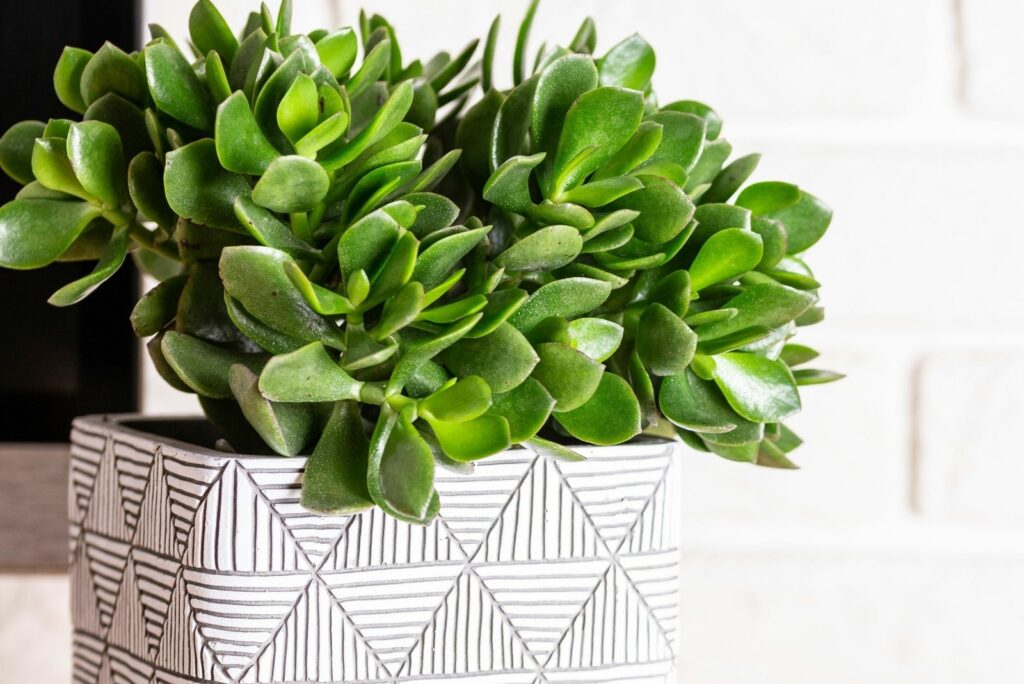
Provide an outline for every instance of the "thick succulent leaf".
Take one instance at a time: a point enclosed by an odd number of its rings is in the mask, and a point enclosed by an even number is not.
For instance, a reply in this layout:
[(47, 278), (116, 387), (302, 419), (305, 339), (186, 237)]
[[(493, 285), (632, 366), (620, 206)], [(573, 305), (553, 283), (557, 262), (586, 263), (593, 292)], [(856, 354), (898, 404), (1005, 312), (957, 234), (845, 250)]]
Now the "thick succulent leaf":
[(140, 152), (130, 163), (128, 169), (128, 189), (132, 202), (146, 217), (154, 221), (167, 232), (173, 232), (177, 221), (177, 216), (171, 209), (165, 196), (163, 175), (164, 165), (152, 152)]
[(417, 282), (408, 282), (399, 291), (387, 300), (381, 318), (373, 332), (374, 339), (381, 341), (415, 321), (425, 306), (423, 286)]
[(788, 250), (788, 235), (786, 229), (780, 221), (759, 216), (751, 217), (751, 229), (761, 237), (763, 245), (763, 257), (757, 266), (758, 270), (767, 271), (773, 269), (785, 257)]
[(202, 55), (211, 50), (216, 50), (229, 64), (238, 50), (238, 42), (230, 27), (211, 0), (199, 0), (193, 7), (189, 17), (189, 29), (192, 42)]
[(505, 419), (509, 427), (509, 437), (512, 443), (521, 443), (534, 437), (547, 421), (555, 404), (555, 400), (547, 391), (541, 383), (533, 378), (528, 378), (514, 388), (503, 394), (494, 395), (489, 414), (500, 416)]
[(665, 306), (673, 313), (680, 317), (685, 317), (689, 308), (691, 293), (691, 284), (689, 271), (677, 270), (669, 273), (656, 282), (648, 294), (648, 300)]
[(479, 44), (479, 39), (474, 39), (457, 55), (452, 59), (441, 69), (431, 76), (430, 81), (430, 85), (433, 91), (439, 93), (457, 76), (462, 72), (469, 63)]
[[(213, 123), (213, 104), (206, 89), (199, 80), (192, 68), (178, 50), (164, 43), (154, 43), (145, 48), (146, 79), (150, 94), (158, 109), (177, 120), (199, 130), (209, 130)], [(139, 100), (126, 96), (129, 100)]]
[(571, 54), (555, 60), (540, 73), (534, 90), (530, 115), (530, 128), (534, 149), (553, 155), (556, 151), (568, 111), (580, 96), (594, 89), (598, 83), (598, 71), (593, 59), (589, 55)]
[(408, 415), (395, 413), (390, 408), (383, 411), (371, 440), (368, 470), (368, 489), (373, 500), (386, 511), (395, 512), (409, 520), (426, 522), (434, 491), (433, 484), (435, 463), (432, 450), (413, 425)]
[(530, 33), (539, 2), (539, 0), (532, 0), (519, 27), (514, 51), (513, 62), (513, 82), (517, 85), (523, 81), (525, 77), (526, 67), (526, 52)]
[(482, 187), (491, 170), (491, 146), (492, 134), (499, 112), (506, 99), (501, 92), (492, 89), (467, 111), (457, 126), (454, 145), (463, 151), (460, 162), (468, 180), (477, 188)]
[(350, 122), (349, 114), (343, 111), (338, 111), (325, 119), (295, 142), (295, 149), (298, 154), (312, 158), (322, 149), (338, 140), (346, 131)]
[(530, 190), (530, 176), (532, 172), (545, 158), (544, 152), (530, 156), (516, 156), (507, 160), (491, 174), (483, 189), (483, 197), (488, 201), (509, 211), (520, 213), (524, 213), (530, 210), (534, 205)]
[(388, 164), (375, 169), (366, 174), (357, 182), (346, 201), (342, 216), (342, 222), (349, 222), (370, 212), (395, 190), (416, 176), (421, 169), (423, 163), (418, 160), (410, 160)]
[[(742, 348), (748, 351), (752, 351), (751, 345), (756, 342), (763, 341), (772, 336), (773, 330), (764, 326), (753, 326), (720, 337), (699, 342), (697, 348), (699, 353), (711, 356)], [(778, 329), (784, 335), (789, 333), (785, 328)], [(773, 357), (772, 353), (765, 356)]]
[(734, 412), (714, 383), (700, 379), (692, 371), (687, 369), (680, 373), (667, 377), (662, 381), (658, 399), (660, 410), (667, 419), (677, 426), (701, 433), (723, 433), (733, 431), (744, 419)]
[(498, 415), (488, 414), (463, 422), (449, 422), (430, 419), (430, 424), (441, 447), (448, 456), (458, 462), (471, 462), (505, 450), (511, 445), (510, 428), (505, 418)]
[(283, 404), (270, 402), (258, 390), (258, 375), (244, 365), (236, 364), (230, 368), (229, 377), (231, 391), (248, 422), (268, 445), (277, 453), (283, 456), (293, 456), (299, 454), (313, 436), (317, 426), (316, 414), (310, 406), (303, 404)]
[(799, 200), (793, 205), (764, 213), (765, 217), (779, 221), (784, 225), (788, 239), (787, 250), (788, 254), (798, 254), (813, 246), (825, 233), (832, 219), (832, 209), (809, 193), (801, 191)]
[(648, 160), (660, 146), (665, 128), (659, 123), (650, 120), (642, 122), (633, 135), (612, 157), (595, 172), (593, 179), (598, 180), (621, 176), (632, 171)]
[(704, 441), (709, 450), (719, 456), (728, 460), (740, 462), (756, 463), (760, 449), (759, 443), (750, 443), (734, 446), (729, 446), (709, 441), (706, 438)]
[(116, 273), (123, 263), (126, 256), (129, 243), (128, 226), (122, 226), (115, 229), (110, 240), (93, 270), (87, 275), (64, 286), (52, 294), (48, 300), (49, 304), (62, 307), (72, 305), (79, 302), (85, 298), (104, 282)]
[(84, 189), (75, 174), (68, 157), (66, 139), (60, 138), (40, 138), (35, 141), (32, 154), (32, 171), (39, 184), (49, 189), (91, 201), (96, 199)]
[(385, 39), (373, 46), (364, 58), (363, 62), (346, 84), (346, 89), (351, 99), (355, 100), (368, 91), (384, 72), (387, 69), (391, 51), (390, 41)]
[(463, 257), (486, 237), (491, 227), (484, 227), (451, 235), (435, 242), (422, 252), (416, 261), (415, 268), (412, 275), (413, 279), (423, 284), (424, 288), (428, 289), (440, 284), (456, 266)]
[(613, 203), (612, 208), (620, 210), (625, 209), (641, 212), (632, 222), (637, 237), (648, 242), (657, 243), (667, 242), (680, 234), (694, 216), (696, 209), (692, 202), (681, 188), (673, 182), (659, 176), (649, 175), (641, 175), (644, 188), (631, 193)]
[(302, 212), (311, 210), (326, 196), (330, 183), (329, 177), (323, 167), (316, 162), (298, 155), (287, 155), (278, 157), (272, 161), (253, 189), (252, 198), (255, 203), (277, 212), (286, 213)]
[(73, 170), (82, 186), (89, 194), (101, 200), (110, 207), (118, 207), (127, 197), (127, 190), (125, 166), (120, 138), (117, 131), (111, 125), (98, 121), (86, 121), (71, 125), (67, 140), (67, 154)]
[[(606, 162), (625, 144), (631, 139), (641, 122), (643, 111), (643, 98), (640, 92), (613, 87), (602, 87), (590, 91), (579, 97), (566, 114), (565, 123), (554, 160), (552, 173), (555, 193), (573, 187)], [(586, 163), (574, 167), (571, 173), (565, 173), (571, 161), (585, 149), (593, 146), (597, 149), (587, 157)]]
[(664, 111), (669, 111), (686, 113), (695, 115), (705, 120), (707, 131), (706, 136), (707, 140), (712, 141), (717, 140), (721, 132), (723, 122), (719, 114), (709, 106), (701, 102), (693, 100), (680, 100), (665, 105), (660, 108)]
[(564, 224), (572, 226), (584, 231), (592, 228), (595, 224), (594, 216), (586, 209), (578, 205), (567, 203), (556, 203), (549, 200), (545, 200), (540, 203), (531, 207), (526, 214), (540, 224)]
[(223, 61), (218, 52), (212, 50), (207, 53), (205, 65), (206, 85), (209, 92), (215, 104), (219, 104), (228, 98), (231, 94), (231, 88), (226, 69)]
[(736, 309), (738, 313), (726, 320), (709, 324), (701, 328), (700, 335), (702, 340), (714, 339), (754, 326), (764, 326), (770, 328), (776, 328), (797, 318), (813, 305), (815, 297), (811, 294), (773, 283), (761, 283), (749, 287), (725, 304), (725, 308)]
[(537, 345), (536, 350), (539, 360), (531, 376), (540, 382), (555, 400), (554, 412), (570, 411), (580, 406), (594, 394), (602, 378), (604, 366), (583, 353), (566, 345), (555, 342), (548, 342)]
[(163, 357), (185, 384), (200, 395), (216, 399), (226, 399), (232, 396), (229, 380), (229, 372), (232, 367), (240, 364), (257, 374), (266, 362), (267, 356), (262, 354), (245, 354), (227, 349), (186, 334), (170, 331), (163, 334), (160, 346)]
[(454, 344), (444, 355), (445, 366), (459, 377), (479, 376), (488, 384), (493, 392), (498, 394), (510, 391), (524, 381), (531, 373), (540, 359), (523, 334), (507, 323), (503, 323), (488, 335), (476, 339), (465, 338)]
[(492, 404), (491, 388), (482, 378), (475, 376), (468, 376), (445, 388), (440, 390), (421, 400), (418, 405), (419, 414), (430, 420), (460, 422), (472, 420), (484, 414)]
[(403, 82), (397, 86), (388, 99), (369, 123), (352, 139), (336, 147), (332, 146), (326, 149), (321, 153), (319, 161), (328, 171), (333, 171), (342, 167), (354, 160), (371, 145), (385, 136), (401, 121), (411, 107), (414, 94), (411, 83)]
[(805, 345), (792, 343), (784, 345), (780, 358), (785, 364), (791, 368), (798, 366), (811, 361), (819, 357), (819, 352)]
[(273, 213), (258, 205), (247, 196), (239, 196), (235, 201), (234, 206), (235, 212), (239, 221), (260, 244), (280, 250), (297, 259), (311, 259), (317, 261), (322, 261), (322, 256), (320, 252), (295, 236), (289, 227), (282, 223)]
[(716, 203), (727, 202), (751, 175), (756, 168), (761, 158), (761, 154), (750, 154), (736, 159), (719, 172), (712, 182), (711, 187), (701, 196), (701, 201), (705, 203)]
[(409, 230), (416, 236), (420, 238), (451, 225), (459, 215), (459, 206), (443, 195), (426, 192), (405, 195), (404, 200), (419, 208), (417, 215)]
[(792, 372), (797, 385), (802, 386), (824, 384), (834, 382), (845, 378), (844, 374), (832, 371), (816, 369), (799, 369)]
[(775, 181), (766, 181), (747, 186), (736, 199), (736, 205), (749, 209), (754, 215), (768, 215), (792, 207), (800, 200), (801, 192), (797, 186), (787, 183)]
[(592, 237), (589, 231), (584, 238), (585, 242), (581, 252), (591, 254), (613, 250), (626, 245), (633, 237), (635, 232), (633, 226), (628, 224), (615, 229), (598, 234)]
[(549, 271), (569, 263), (578, 256), (583, 245), (583, 240), (578, 230), (570, 226), (560, 225), (553, 225), (544, 227), (516, 242), (494, 260), (495, 265), (509, 271)]
[(660, 145), (649, 159), (649, 163), (667, 162), (678, 165), (688, 172), (694, 167), (702, 153), (705, 136), (705, 121), (699, 117), (689, 114), (662, 110), (648, 119), (663, 126), (663, 133)]
[(276, 111), (276, 120), (279, 128), (293, 144), (312, 129), (317, 124), (320, 106), (317, 86), (311, 77), (303, 73), (298, 73), (278, 104)]
[(225, 288), (246, 310), (263, 323), (277, 330), (308, 342), (318, 341), (335, 348), (344, 349), (343, 334), (332, 322), (313, 310), (290, 280), (285, 264), (294, 263), (288, 255), (272, 248), (249, 246), (236, 246), (224, 249), (220, 259), (220, 273)]
[(156, 334), (168, 324), (175, 316), (182, 290), (188, 279), (187, 275), (179, 274), (161, 282), (141, 297), (134, 307), (130, 317), (132, 327), (136, 335), (140, 337), (145, 337)]
[(342, 236), (338, 243), (338, 255), (341, 271), (346, 280), (359, 270), (369, 272), (385, 258), (391, 251), (401, 234), (401, 228), (393, 218), (383, 211), (377, 211), (366, 216), (351, 226)]
[(146, 79), (138, 63), (124, 51), (107, 41), (85, 65), (82, 71), (79, 87), (84, 105), (90, 105), (109, 92), (114, 92), (137, 104), (142, 104), (146, 98)]
[(569, 344), (575, 349), (585, 354), (596, 361), (601, 362), (609, 358), (618, 349), (623, 337), (623, 327), (615, 322), (599, 318), (580, 318), (567, 323), (567, 336)]
[(358, 399), (363, 383), (355, 380), (341, 369), (338, 363), (333, 360), (320, 342), (313, 342), (294, 351), (272, 357), (264, 368), (259, 379), (259, 391), (268, 399), (275, 402), (322, 402)]
[(639, 402), (629, 385), (624, 379), (610, 372), (605, 372), (596, 391), (585, 404), (571, 411), (555, 414), (555, 420), (572, 436), (585, 442), (598, 445), (612, 445), (624, 442), (639, 434), (641, 430)]
[(777, 422), (796, 414), (801, 408), (800, 398), (793, 375), (785, 365), (780, 362), (754, 354), (731, 352), (716, 357), (714, 379), (732, 408), (743, 417), (756, 422)]
[(644, 311), (639, 320), (636, 336), (636, 349), (645, 366), (655, 375), (660, 376), (674, 375), (683, 371), (693, 359), (697, 344), (697, 336), (677, 315), (661, 304), (652, 303)]
[(587, 207), (601, 207), (644, 187), (643, 183), (637, 178), (630, 176), (619, 176), (591, 182), (576, 187), (562, 195), (561, 199), (567, 202)]
[(471, 332), (467, 334), (467, 338), (478, 338), (489, 334), (510, 318), (528, 299), (528, 293), (520, 289), (504, 289), (487, 294), (487, 303), (481, 311), (483, 316)]
[(312, 454), (308, 459), (302, 481), (301, 505), (308, 510), (327, 515), (351, 515), (372, 507), (373, 503), (367, 485), (367, 477), (369, 454), (369, 443), (363, 427), (358, 402), (344, 401), (335, 404)]
[(447, 324), (481, 311), (487, 306), (488, 300), (485, 295), (470, 295), (454, 301), (427, 309), (418, 315), (417, 320), (428, 321), (434, 323)]
[(33, 269), (48, 265), (62, 255), (100, 213), (96, 207), (86, 202), (43, 199), (17, 199), (0, 207), (0, 266), (15, 269)]
[(24, 185), (32, 182), (35, 178), (32, 169), (32, 152), (35, 139), (43, 136), (46, 126), (40, 121), (23, 121), (13, 125), (0, 138), (0, 166), (7, 175), (17, 182)]
[[(476, 325), (482, 314), (476, 314), (456, 322), (432, 336), (405, 347), (402, 357), (396, 364), (385, 390), (388, 396), (401, 391), (405, 384), (411, 380), (427, 362), (459, 341)], [(475, 374), (471, 372), (460, 375), (466, 376)], [(495, 387), (494, 383), (488, 382), (492, 389)], [(449, 369), (454, 368), (448, 363)]]
[(656, 60), (654, 51), (648, 43), (636, 33), (611, 48), (599, 62), (601, 86), (619, 86), (643, 92), (647, 87), (654, 72)]
[(305, 345), (305, 341), (280, 332), (266, 325), (251, 315), (240, 303), (225, 292), (224, 295), (225, 309), (229, 318), (236, 328), (249, 340), (261, 348), (273, 354), (283, 354), (291, 352)]
[(168, 153), (164, 175), (164, 186), (168, 204), (180, 216), (205, 225), (242, 231), (235, 215), (233, 205), (236, 198), (250, 194), (249, 184), (244, 177), (225, 170), (220, 166), (214, 140), (206, 138), (195, 142)]
[(732, 280), (755, 268), (761, 260), (763, 253), (763, 243), (761, 237), (756, 233), (737, 228), (732, 228), (715, 233), (702, 245), (689, 270), (693, 290), (698, 292), (710, 285), (724, 281)]
[(348, 74), (355, 62), (358, 50), (358, 39), (354, 31), (349, 27), (344, 27), (317, 40), (315, 44), (321, 63), (328, 68), (335, 77), (340, 79)]
[(67, 46), (63, 51), (55, 69), (53, 78), (54, 88), (58, 98), (66, 107), (80, 114), (85, 112), (87, 105), (82, 96), (81, 81), (84, 70), (93, 55), (88, 51), (78, 48)]
[(699, 189), (703, 187), (706, 192), (733, 150), (730, 142), (724, 140), (709, 140), (705, 142), (701, 155), (690, 172), (684, 190), (694, 198)]
[(606, 282), (590, 278), (572, 277), (554, 281), (538, 288), (529, 299), (508, 321), (521, 332), (528, 334), (542, 321), (550, 317), (559, 317), (567, 319), (576, 318), (592, 311), (606, 301), (611, 291), (611, 285)]
[(263, 134), (251, 110), (247, 99), (243, 92), (237, 91), (220, 104), (217, 110), (215, 125), (215, 137), (217, 156), (222, 166), (229, 171), (252, 175), (263, 174), (272, 161), (280, 155)]

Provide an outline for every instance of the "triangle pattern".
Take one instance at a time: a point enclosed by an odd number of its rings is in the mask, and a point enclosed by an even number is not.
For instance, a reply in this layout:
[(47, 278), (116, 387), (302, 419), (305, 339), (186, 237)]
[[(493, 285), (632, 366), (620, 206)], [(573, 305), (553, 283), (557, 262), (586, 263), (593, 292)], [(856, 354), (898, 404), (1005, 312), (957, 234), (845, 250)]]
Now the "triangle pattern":
[(227, 459), (215, 462), (209, 460), (199, 463), (182, 460), (169, 450), (164, 448), (161, 453), (164, 478), (166, 483), (171, 522), (173, 529), (176, 551), (173, 555), (180, 557), (193, 526), (196, 512), (209, 493), (212, 487), (221, 477), (228, 464), (235, 462)]
[(473, 563), (509, 563), (513, 562), (597, 558), (609, 556), (594, 527), (587, 519), (587, 515), (551, 460), (540, 457), (514, 492), (488, 533), (484, 543), (473, 558)]
[(678, 493), (672, 491), (676, 478), (675, 466), (671, 466), (665, 478), (652, 494), (646, 506), (639, 512), (626, 537), (621, 543), (617, 551), (620, 556), (627, 554), (646, 554), (669, 550), (676, 554), (678, 547), (678, 514), (676, 510)]
[(148, 475), (154, 460), (154, 453), (138, 448), (126, 442), (121, 442), (114, 440), (112, 446), (113, 457), (120, 494), (120, 499), (125, 513), (125, 522), (130, 534), (129, 538), (134, 534), (139, 518), (141, 506), (148, 482)]
[(481, 578), (483, 585), (512, 625), (530, 653), (539, 662), (544, 662), (558, 641), (610, 571), (612, 561), (604, 559), (588, 559), (575, 562), (555, 563), (521, 563), (478, 566), (474, 568)]
[(155, 664), (158, 668), (196, 679), (215, 681), (215, 671), (219, 677), (223, 674), (223, 669), (217, 661), (200, 634), (197, 621), (191, 607), (183, 573), (178, 573), (168, 606), (167, 618), (155, 658)]
[(562, 475), (599, 534), (613, 552), (619, 548), (640, 514), (646, 509), (652, 496), (664, 480), (671, 461), (672, 451), (658, 444), (656, 449), (636, 454), (601, 453), (584, 461), (553, 464), (554, 468)]
[(83, 525), (87, 530), (100, 533), (111, 538), (126, 541), (131, 539), (121, 502), (116, 470), (112, 458), (104, 457), (99, 463), (94, 490)]
[(102, 658), (100, 668), (97, 674), (97, 678), (96, 680), (97, 684), (104, 684), (114, 681), (111, 670), (109, 657), (105, 654)]
[(76, 630), (72, 636), (72, 680), (75, 684), (98, 681), (98, 675), (102, 662), (106, 644), (100, 639), (90, 634)]
[(239, 678), (239, 682), (266, 682), (299, 681), (320, 682), (377, 681), (388, 677), (380, 662), (333, 599), (328, 588), (320, 582), (313, 581), (305, 588), (295, 605), (257, 655), (255, 659)]
[(85, 544), (79, 544), (72, 559), (71, 570), (71, 593), (72, 601), (71, 608), (73, 623), (77, 629), (86, 631), (91, 634), (100, 634), (102, 630), (99, 615), (99, 600), (96, 594), (93, 581), (85, 551)]
[(405, 656), (398, 672), (401, 676), (415, 677), (425, 675), (460, 675), (501, 671), (530, 671), (536, 668), (536, 664), (496, 602), (474, 573), (467, 571), (460, 574), (452, 588), (424, 627), (415, 645)]
[(167, 484), (163, 461), (162, 451), (158, 449), (148, 473), (147, 481), (144, 487), (144, 496), (139, 507), (139, 516), (133, 543), (138, 547), (167, 556), (177, 556), (181, 553), (177, 542), (173, 520), (170, 514), (171, 510), (170, 491)]
[(339, 527), (339, 533), (328, 554), (318, 567), (318, 572), (325, 574), (351, 569), (355, 570), (385, 566), (458, 562), (461, 566), (465, 561), (465, 557), (458, 544), (437, 518), (428, 526), (411, 525), (400, 523), (376, 507), (361, 514), (347, 518)]
[(679, 555), (677, 550), (672, 549), (659, 553), (652, 553), (639, 556), (619, 556), (619, 567), (621, 580), (628, 583), (628, 588), (635, 596), (636, 601), (649, 613), (658, 624), (670, 649), (675, 649), (678, 619)]
[(147, 656), (148, 650), (142, 606), (133, 562), (128, 562), (125, 570), (107, 639), (109, 644), (119, 647), (137, 656), (142, 657)]
[(483, 460), (476, 463), (473, 477), (441, 471), (435, 479), (435, 485), (441, 500), (440, 518), (444, 520), (447, 530), (461, 545), (467, 557), (472, 558), (498, 518), (509, 505), (510, 499), (530, 476), (540, 461), (536, 455), (526, 449), (514, 451), (513, 455)]
[(116, 684), (150, 684), (153, 680), (155, 669), (143, 658), (139, 658), (115, 647), (108, 647), (108, 654), (112, 676), (112, 681)]
[(257, 488), (245, 469), (235, 463), (225, 467), (222, 474), (205, 495), (192, 517), (192, 526), (182, 553), (183, 563), (190, 567), (223, 572), (248, 573), (262, 573), (308, 571), (312, 566), (279, 513), (273, 509), (264, 493)]
[(85, 563), (92, 581), (92, 586), (98, 608), (101, 631), (104, 632), (110, 627), (126, 567), (130, 548), (128, 543), (113, 539), (91, 532), (86, 532), (83, 541), (85, 557)]
[(286, 618), (296, 610), (296, 606), (312, 579), (308, 574), (269, 574), (261, 577), (259, 586), (254, 585), (253, 578), (215, 572), (205, 572), (185, 568), (183, 574), (193, 616), (206, 646), (231, 679), (235, 680), (262, 651), (265, 644), (273, 638)]
[(179, 562), (135, 548), (132, 555), (133, 567), (136, 578), (146, 638), (147, 652), (150, 658), (155, 655), (161, 639), (167, 619), (171, 598), (181, 567)]
[(343, 612), (389, 673), (394, 674), (452, 588), (455, 581), (464, 568), (464, 563), (452, 562), (407, 566), (381, 566), (335, 573), (319, 573), (320, 578)]
[(97, 472), (107, 446), (106, 436), (90, 433), (75, 426), (72, 436), (73, 440), (70, 450), (71, 456), (69, 470), (69, 512), (72, 522), (81, 523), (87, 513), (95, 487)]
[(556, 646), (544, 663), (545, 669), (584, 668), (671, 660), (675, 657), (673, 651), (657, 621), (643, 603), (625, 572), (615, 565), (602, 579), (591, 595), (571, 622), (570, 627), (557, 640)]

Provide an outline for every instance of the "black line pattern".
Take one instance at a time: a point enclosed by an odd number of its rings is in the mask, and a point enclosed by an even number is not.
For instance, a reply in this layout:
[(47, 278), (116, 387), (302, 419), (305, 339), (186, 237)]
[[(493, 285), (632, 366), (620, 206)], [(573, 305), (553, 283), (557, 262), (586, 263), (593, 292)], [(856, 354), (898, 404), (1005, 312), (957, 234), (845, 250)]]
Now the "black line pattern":
[(678, 495), (674, 445), (656, 442), (585, 451), (588, 461), (560, 464), (523, 447), (480, 462), (472, 475), (438, 472), (437, 485), (443, 502), (440, 517), (427, 527), (405, 525), (375, 510), (347, 518), (309, 515), (298, 503), (304, 459), (243, 457), (200, 451), (120, 427), (117, 419), (85, 418), (75, 423), (69, 489), (74, 664), (75, 684), (339, 683), (460, 682), (464, 684), (649, 683), (674, 681), (678, 607), (675, 502)]

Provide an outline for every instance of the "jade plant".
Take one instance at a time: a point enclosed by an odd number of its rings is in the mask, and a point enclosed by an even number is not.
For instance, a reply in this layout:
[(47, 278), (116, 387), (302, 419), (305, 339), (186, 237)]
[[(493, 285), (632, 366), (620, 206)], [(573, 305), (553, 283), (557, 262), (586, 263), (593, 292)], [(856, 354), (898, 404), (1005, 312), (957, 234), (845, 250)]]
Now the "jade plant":
[(357, 28), (292, 33), (290, 0), (275, 15), (264, 4), (236, 35), (210, 0), (200, 0), (189, 15), (190, 39), (185, 50), (160, 26), (142, 51), (64, 49), (53, 76), (60, 102), (81, 117), (18, 122), (0, 138), (0, 167), (25, 188), (0, 210), (0, 266), (31, 270), (58, 260), (96, 260), (93, 272), (53, 293), (52, 305), (77, 303), (120, 268), (128, 255), (158, 282), (136, 304), (130, 319), (162, 377), (180, 391), (195, 393), (227, 450), (309, 456), (301, 502), (314, 512), (353, 513), (375, 505), (402, 521), (427, 524), (439, 511), (434, 467), (470, 469), (473, 462), (523, 442), (555, 458), (579, 458), (569, 444), (614, 445), (642, 435), (677, 436), (695, 449), (765, 466), (793, 468), (787, 454), (801, 442), (782, 422), (800, 410), (799, 386), (836, 380), (838, 374), (800, 367), (817, 353), (790, 341), (798, 327), (821, 321), (817, 282), (801, 255), (824, 235), (832, 215), (826, 204), (794, 185), (780, 182), (745, 183), (757, 166), (758, 154), (733, 159), (715, 110), (693, 100), (659, 104), (651, 87), (656, 55), (638, 35), (595, 57), (594, 22), (586, 20), (567, 46), (541, 47), (528, 67), (526, 49), (536, 2), (518, 30), (510, 89), (497, 87), (492, 68), (500, 22), (493, 22), (477, 62), (477, 41), (456, 54), (406, 62), (391, 24), (362, 14)]

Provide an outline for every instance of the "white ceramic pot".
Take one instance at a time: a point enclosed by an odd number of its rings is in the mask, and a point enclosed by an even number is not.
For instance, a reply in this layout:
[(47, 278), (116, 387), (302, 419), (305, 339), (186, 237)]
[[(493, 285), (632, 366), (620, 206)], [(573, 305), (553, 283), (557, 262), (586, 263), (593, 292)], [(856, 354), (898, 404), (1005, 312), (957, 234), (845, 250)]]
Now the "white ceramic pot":
[(75, 682), (438, 682), (534, 684), (544, 682), (674, 682), (677, 611), (677, 445), (663, 442), (580, 449), (589, 458), (579, 463), (557, 462), (522, 447), (480, 461), (472, 475), (437, 471), (442, 512), (429, 527), (407, 525), (374, 510), (350, 517), (322, 517), (305, 512), (297, 502), (305, 458), (236, 456), (157, 435), (172, 434), (196, 443), (208, 442), (203, 422), (114, 416), (81, 418), (74, 422), (70, 487), (71, 555)]

